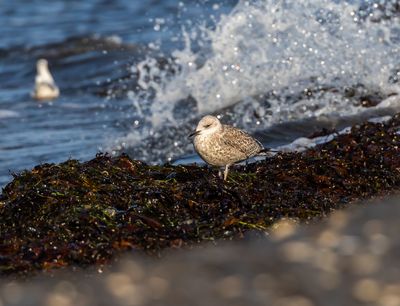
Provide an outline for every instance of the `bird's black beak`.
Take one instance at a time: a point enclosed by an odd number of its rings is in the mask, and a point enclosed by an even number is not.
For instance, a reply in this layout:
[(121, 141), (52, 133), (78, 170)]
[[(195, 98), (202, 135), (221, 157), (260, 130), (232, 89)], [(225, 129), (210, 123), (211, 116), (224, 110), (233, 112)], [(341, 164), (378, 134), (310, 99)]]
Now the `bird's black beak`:
[(190, 138), (191, 138), (199, 134), (200, 132), (201, 131), (196, 131), (192, 133), (187, 137)]

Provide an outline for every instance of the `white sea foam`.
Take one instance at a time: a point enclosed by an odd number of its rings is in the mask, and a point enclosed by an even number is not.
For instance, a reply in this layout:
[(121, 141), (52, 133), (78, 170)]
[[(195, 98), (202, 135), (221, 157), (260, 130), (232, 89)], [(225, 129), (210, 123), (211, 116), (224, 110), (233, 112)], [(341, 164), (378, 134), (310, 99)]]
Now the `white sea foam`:
[[(320, 136), (312, 138), (301, 137), (288, 144), (287, 144), (273, 148), (274, 150), (284, 152), (300, 152), (316, 146), (322, 144), (329, 142), (339, 135), (349, 134), (351, 130), (351, 127), (347, 127), (337, 132), (323, 136)], [(393, 116), (383, 116), (379, 117), (374, 117), (369, 119), (368, 121), (374, 123), (384, 123), (390, 120)]]
[(325, 136), (321, 136), (313, 138), (309, 138), (303, 137), (298, 138), (292, 142), (291, 143), (276, 147), (274, 150), (282, 152), (301, 152), (320, 144), (326, 143), (332, 140), (338, 135), (344, 134), (348, 134), (352, 128), (348, 127), (334, 134), (330, 134)]
[[(161, 108), (164, 112), (166, 107), (190, 95), (197, 101), (199, 114), (213, 112), (247, 98), (271, 91), (277, 93), (289, 87), (289, 92), (297, 93), (309, 88), (311, 79), (320, 84), (339, 87), (361, 84), (386, 92), (399, 90), (388, 82), (391, 71), (399, 61), (399, 42), (393, 40), (393, 35), (399, 31), (398, 22), (391, 20), (387, 22), (373, 23), (368, 19), (364, 22), (360, 22), (357, 13), (360, 4), (336, 3), (330, 0), (306, 1), (286, 1), (265, 0), (261, 1), (241, 1), (229, 15), (222, 17), (216, 29), (207, 33), (210, 41), (210, 49), (203, 66), (196, 69), (197, 55), (191, 52), (190, 39), (186, 36), (186, 48), (173, 54), (182, 70), (175, 78), (157, 86), (154, 113)], [(328, 98), (322, 104), (320, 109), (334, 103)], [(289, 106), (280, 104), (272, 106), (277, 110)], [(332, 106), (339, 111), (347, 106)], [(324, 112), (333, 110), (329, 107)]]

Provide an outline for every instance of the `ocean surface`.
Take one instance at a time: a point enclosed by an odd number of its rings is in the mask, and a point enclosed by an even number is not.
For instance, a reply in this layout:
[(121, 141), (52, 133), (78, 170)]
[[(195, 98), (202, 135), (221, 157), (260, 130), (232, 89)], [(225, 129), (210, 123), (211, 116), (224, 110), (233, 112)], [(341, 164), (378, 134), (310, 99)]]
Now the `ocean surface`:
[[(84, 161), (93, 158), (97, 152), (125, 153), (149, 163), (184, 162), (199, 161), (187, 136), (204, 114), (218, 114), (222, 121), (248, 130), (267, 146), (278, 147), (308, 136), (321, 129), (338, 130), (366, 119), (392, 114), (400, 110), (399, 90), (400, 66), (400, 6), (398, 1), (335, 0), (295, 1), (262, 0), (246, 1), (237, 0), (149, 1), (116, 0), (72, 1), (17, 0), (0, 1), (0, 187), (11, 181), (13, 174), (41, 163), (59, 162), (70, 158)], [(38, 58), (46, 58), (61, 93), (60, 99), (40, 104), (31, 98), (35, 74), (35, 64)]]

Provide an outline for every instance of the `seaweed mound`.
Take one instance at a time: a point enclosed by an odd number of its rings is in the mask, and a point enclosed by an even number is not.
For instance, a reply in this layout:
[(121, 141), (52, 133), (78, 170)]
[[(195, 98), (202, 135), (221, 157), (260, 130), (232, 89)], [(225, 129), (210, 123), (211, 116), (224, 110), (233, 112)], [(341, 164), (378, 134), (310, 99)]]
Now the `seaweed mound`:
[(214, 171), (205, 167), (191, 166), (150, 166), (123, 155), (114, 158), (99, 154), (93, 160), (83, 163), (73, 160), (58, 164), (44, 164), (14, 176), (14, 180), (4, 188), (0, 200), (0, 274), (25, 273), (72, 265), (106, 264), (118, 252), (128, 249), (158, 255), (166, 248), (190, 247), (204, 241), (241, 238), (249, 230), (262, 236), (271, 224), (283, 217), (307, 221), (324, 217), (333, 210), (344, 207), (358, 200), (395, 192), (400, 186), (400, 113), (385, 123), (366, 123), (352, 128), (349, 134), (339, 135), (332, 141), (301, 153), (283, 153), (254, 164), (233, 168), (227, 182), (222, 182)]

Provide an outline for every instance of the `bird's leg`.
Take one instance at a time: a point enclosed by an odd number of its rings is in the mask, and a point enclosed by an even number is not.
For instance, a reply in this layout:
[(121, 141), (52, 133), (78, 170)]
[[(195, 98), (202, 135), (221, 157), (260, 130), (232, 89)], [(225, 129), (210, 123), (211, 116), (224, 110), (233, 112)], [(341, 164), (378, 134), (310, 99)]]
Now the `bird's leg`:
[(229, 169), (229, 165), (227, 165), (225, 166), (224, 177), (224, 181), (226, 181), (228, 174)]
[(219, 168), (218, 173), (218, 177), (221, 178), (222, 178), (223, 172), (222, 174), (222, 170), (223, 169)]

